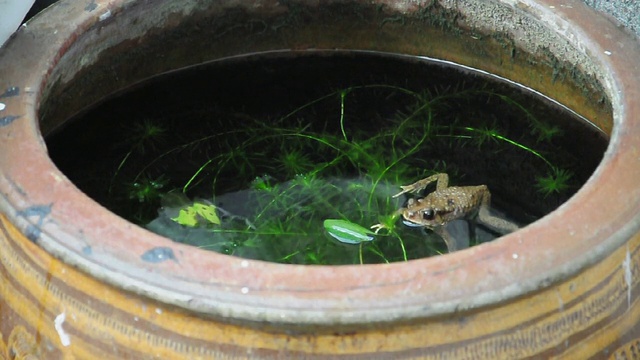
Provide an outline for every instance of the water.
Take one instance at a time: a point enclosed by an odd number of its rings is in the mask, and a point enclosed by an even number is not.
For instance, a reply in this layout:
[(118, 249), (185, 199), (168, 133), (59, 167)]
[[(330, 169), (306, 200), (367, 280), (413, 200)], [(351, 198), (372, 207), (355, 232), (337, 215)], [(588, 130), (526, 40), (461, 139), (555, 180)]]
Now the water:
[[(399, 219), (376, 235), (364, 233), (370, 226), (385, 221), (406, 203), (407, 197), (391, 198), (403, 186), (441, 171), (449, 174), (450, 186), (487, 185), (492, 195), (492, 212), (525, 226), (565, 202), (588, 178), (602, 158), (608, 141), (603, 133), (573, 113), (521, 87), (448, 64), (418, 58), (375, 53), (334, 51), (255, 54), (213, 62), (165, 74), (135, 85), (88, 108), (46, 139), (54, 163), (83, 191), (122, 217), (176, 241), (231, 255), (287, 263), (312, 264), (346, 264), (402, 261), (447, 253), (443, 240), (432, 231), (403, 225)], [(468, 232), (466, 220), (448, 224), (451, 235), (467, 238), (473, 246), (501, 235), (481, 226)], [(373, 239), (352, 245), (336, 239), (336, 232), (323, 226), (331, 218), (358, 229), (361, 236)], [(415, 197), (434, 191), (433, 185)]]

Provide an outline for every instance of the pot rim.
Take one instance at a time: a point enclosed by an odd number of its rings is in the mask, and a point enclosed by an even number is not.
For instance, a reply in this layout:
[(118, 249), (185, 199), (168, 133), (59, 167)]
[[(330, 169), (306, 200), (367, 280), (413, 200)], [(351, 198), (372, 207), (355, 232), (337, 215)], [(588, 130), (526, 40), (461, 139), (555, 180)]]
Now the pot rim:
[[(624, 244), (639, 229), (640, 189), (635, 180), (640, 178), (640, 165), (636, 153), (640, 140), (640, 106), (640, 84), (640, 43), (606, 19), (576, 0), (566, 0), (561, 7), (551, 0), (521, 0), (518, 5), (548, 28), (555, 27), (562, 37), (591, 57), (613, 106), (614, 126), (609, 146), (603, 160), (589, 180), (572, 198), (550, 214), (526, 227), (495, 241), (451, 254), (402, 263), (338, 266), (283, 265), (228, 256), (173, 242), (123, 220), (80, 192), (55, 166), (47, 156), (46, 147), (38, 129), (38, 109), (49, 76), (60, 59), (86, 29), (117, 15), (131, 5), (131, 0), (96, 0), (91, 7), (69, 0), (63, 0), (24, 26), (0, 53), (0, 92), (7, 90), (0, 98), (4, 108), (0, 113), (0, 191), (0, 211), (30, 239), (53, 255), (112, 285), (194, 311), (235, 319), (279, 323), (329, 325), (402, 320), (439, 315), (498, 303), (544, 288), (597, 262)], [(60, 18), (57, 26), (45, 17), (54, 13)], [(499, 0), (508, 6), (512, 1)]]

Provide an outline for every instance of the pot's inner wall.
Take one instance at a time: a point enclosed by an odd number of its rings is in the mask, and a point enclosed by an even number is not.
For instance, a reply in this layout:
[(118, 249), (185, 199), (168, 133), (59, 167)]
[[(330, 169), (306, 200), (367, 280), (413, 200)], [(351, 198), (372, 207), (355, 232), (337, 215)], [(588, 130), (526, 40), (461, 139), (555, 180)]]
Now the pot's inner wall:
[[(289, 1), (255, 7), (252, 2), (229, 1), (192, 2), (135, 2), (96, 23), (75, 41), (53, 69), (44, 91), (40, 109), (40, 129), (45, 136), (63, 127), (67, 120), (95, 105), (108, 96), (158, 74), (213, 60), (247, 54), (286, 49), (295, 50), (318, 49), (350, 49), (434, 57), (484, 70), (524, 84), (557, 100), (585, 117), (607, 134), (612, 129), (611, 106), (598, 80), (591, 74), (596, 67), (585, 55), (521, 10), (492, 2), (471, 2), (458, 8), (449, 8), (436, 1), (407, 5), (405, 1), (373, 4), (356, 1), (341, 1), (319, 4), (302, 1)], [(513, 28), (504, 25), (504, 16), (512, 16)], [(526, 41), (518, 38), (524, 28)], [(531, 42), (539, 35), (540, 43)]]
[[(138, 2), (96, 24), (72, 45), (53, 70), (44, 92), (40, 110), (41, 130), (45, 135), (62, 124), (76, 113), (114, 92), (158, 73), (223, 57), (255, 52), (284, 49), (358, 49), (427, 56), (449, 60), (495, 73), (524, 84), (552, 97), (589, 119), (609, 134), (612, 126), (610, 105), (599, 81), (583, 69), (593, 69), (586, 55), (570, 47), (566, 42), (519, 9), (491, 2), (471, 2), (458, 8), (446, 8), (437, 1), (408, 5), (404, 2), (373, 3), (354, 1), (335, 1), (328, 4), (302, 1), (288, 1), (254, 7), (253, 2), (221, 1), (180, 2), (179, 6), (170, 1)], [(537, 29), (541, 34), (527, 34), (545, 40), (546, 44), (527, 44), (528, 52), (519, 47), (518, 30)], [(504, 26), (504, 13), (515, 17), (513, 30)], [(500, 21), (505, 30), (499, 32), (481, 30)], [(463, 14), (472, 11), (478, 12), (472, 17)], [(479, 27), (484, 16), (487, 20)]]
[[(292, 264), (332, 265), (402, 261), (447, 253), (444, 239), (455, 239), (458, 249), (486, 242), (546, 215), (574, 194), (590, 176), (602, 158), (608, 141), (603, 133), (565, 108), (521, 87), (475, 71), (426, 58), (358, 51), (279, 51), (223, 59), (158, 76), (123, 91), (74, 118), (64, 129), (46, 137), (51, 159), (83, 192), (128, 220), (175, 241), (241, 257)], [(419, 226), (406, 226), (391, 215), (413, 199), (420, 202), (425, 195), (447, 200), (448, 209), (439, 210), (447, 218), (445, 226), (429, 231)], [(415, 192), (393, 197), (404, 186), (439, 173), (448, 174), (449, 191), (434, 197), (435, 183)], [(473, 216), (485, 195), (490, 196), (486, 204), (502, 223), (508, 218), (513, 228), (492, 228), (493, 222)], [(367, 228), (384, 220), (387, 228), (377, 235)], [(444, 228), (451, 236), (439, 233)]]

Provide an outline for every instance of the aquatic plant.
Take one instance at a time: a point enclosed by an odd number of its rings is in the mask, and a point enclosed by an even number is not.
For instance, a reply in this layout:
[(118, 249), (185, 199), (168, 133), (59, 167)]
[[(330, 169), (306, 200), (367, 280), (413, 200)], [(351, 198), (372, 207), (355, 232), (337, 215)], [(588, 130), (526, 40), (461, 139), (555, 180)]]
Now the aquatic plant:
[(348, 244), (355, 244), (359, 245), (359, 258), (360, 264), (363, 264), (362, 248), (363, 242), (369, 242), (374, 240), (374, 232), (357, 224), (355, 224), (346, 220), (338, 219), (325, 219), (323, 224), (328, 234), (340, 242)]
[[(166, 146), (156, 146), (166, 141), (167, 130), (144, 120), (134, 127), (127, 151), (113, 176), (112, 183), (129, 162), (143, 163), (133, 173), (128, 198), (139, 203), (158, 201), (166, 195), (160, 215), (165, 221), (153, 221), (147, 227), (181, 242), (226, 254), (289, 263), (318, 264), (354, 264), (400, 261), (443, 253), (446, 249), (441, 242), (424, 240), (426, 235), (398, 225), (400, 203), (391, 197), (397, 187), (436, 172), (447, 172), (455, 178), (466, 173), (459, 165), (440, 156), (423, 156), (425, 149), (447, 150), (472, 145), (478, 152), (501, 152), (505, 145), (548, 166), (549, 174), (536, 177), (536, 189), (546, 195), (566, 191), (571, 174), (534, 147), (561, 134), (557, 128), (535, 118), (533, 114), (515, 100), (487, 89), (459, 86), (416, 91), (395, 85), (372, 83), (333, 90), (268, 119), (238, 112), (218, 115), (230, 117), (224, 121), (243, 123), (241, 127), (221, 131), (216, 128), (192, 138), (172, 138)], [(496, 99), (504, 106), (513, 108), (528, 119), (537, 143), (527, 143), (510, 135), (494, 113), (471, 110), (477, 102), (492, 102)], [(370, 112), (359, 103), (371, 95), (403, 104), (387, 114)], [(383, 223), (388, 230), (375, 234), (364, 225)], [(171, 166), (177, 166), (182, 170), (169, 178), (158, 175)], [(367, 118), (369, 128), (362, 129), (360, 117)], [(180, 193), (180, 201), (168, 201), (176, 193)], [(309, 120), (328, 115), (322, 122)], [(233, 204), (242, 200), (242, 209)], [(147, 209), (147, 216), (153, 215), (153, 209)], [(137, 220), (146, 218), (138, 213)]]
[(167, 133), (165, 128), (150, 119), (144, 119), (140, 122), (136, 122), (131, 125), (131, 130), (126, 132), (131, 134), (129, 141), (136, 150), (142, 153), (144, 153), (148, 148), (155, 149), (166, 140)]
[(313, 169), (314, 165), (309, 156), (307, 152), (300, 149), (293, 149), (289, 151), (283, 151), (280, 155), (278, 159), (282, 166), (278, 169), (288, 176), (288, 177), (292, 177), (298, 174), (303, 174)]
[(143, 178), (138, 181), (131, 183), (129, 193), (129, 198), (136, 200), (140, 203), (146, 203), (155, 201), (159, 199), (166, 190), (164, 189), (169, 181), (161, 175), (159, 178), (155, 179)]
[(540, 192), (546, 197), (552, 194), (557, 194), (566, 191), (570, 187), (569, 182), (573, 176), (571, 172), (565, 169), (561, 169), (554, 166), (551, 166), (550, 172), (544, 176), (538, 176), (536, 179), (536, 189)]

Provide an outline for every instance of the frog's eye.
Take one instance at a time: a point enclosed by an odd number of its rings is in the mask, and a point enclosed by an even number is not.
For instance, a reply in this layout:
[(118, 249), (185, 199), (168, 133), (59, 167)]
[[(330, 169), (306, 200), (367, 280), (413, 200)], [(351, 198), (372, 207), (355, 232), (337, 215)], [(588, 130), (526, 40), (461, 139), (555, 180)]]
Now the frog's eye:
[(424, 210), (423, 214), (422, 215), (424, 220), (428, 220), (429, 221), (434, 219), (435, 217), (435, 213), (433, 209), (427, 208), (429, 209)]

